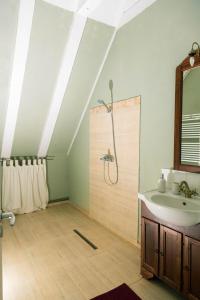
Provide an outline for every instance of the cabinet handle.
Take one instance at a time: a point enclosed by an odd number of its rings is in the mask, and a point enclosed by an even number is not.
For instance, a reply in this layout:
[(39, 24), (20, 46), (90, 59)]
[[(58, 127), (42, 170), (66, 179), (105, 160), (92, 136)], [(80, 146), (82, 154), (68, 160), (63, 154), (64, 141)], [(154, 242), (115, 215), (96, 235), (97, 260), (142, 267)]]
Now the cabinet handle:
[(159, 253), (161, 254), (159, 255), (164, 256), (164, 253), (162, 252)]

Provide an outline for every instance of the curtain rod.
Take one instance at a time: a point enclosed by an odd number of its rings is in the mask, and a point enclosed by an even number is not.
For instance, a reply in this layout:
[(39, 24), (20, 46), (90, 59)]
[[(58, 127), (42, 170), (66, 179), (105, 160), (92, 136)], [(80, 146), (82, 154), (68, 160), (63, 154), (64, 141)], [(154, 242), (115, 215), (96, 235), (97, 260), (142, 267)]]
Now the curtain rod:
[(44, 157), (39, 157), (35, 155), (29, 155), (25, 156), (11, 156), (11, 158), (0, 158), (0, 162), (4, 161), (7, 160), (5, 161), (16, 160), (31, 159), (40, 159), (53, 160), (55, 156), (50, 156), (48, 155)]

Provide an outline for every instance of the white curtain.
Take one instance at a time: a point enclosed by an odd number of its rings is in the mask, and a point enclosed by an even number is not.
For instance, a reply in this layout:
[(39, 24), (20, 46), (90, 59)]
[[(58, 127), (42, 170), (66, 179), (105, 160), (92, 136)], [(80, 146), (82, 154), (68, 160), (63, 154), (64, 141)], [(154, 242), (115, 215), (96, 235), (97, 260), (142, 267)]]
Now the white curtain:
[(12, 211), (15, 213), (27, 213), (46, 208), (48, 201), (48, 189), (46, 179), (46, 163), (45, 159), (34, 159), (32, 163), (31, 160), (22, 160), (22, 164), (20, 166), (17, 159), (16, 161), (11, 160), (9, 165), (6, 164), (6, 161), (3, 161), (3, 169), (2, 192), (2, 207), (3, 211)]

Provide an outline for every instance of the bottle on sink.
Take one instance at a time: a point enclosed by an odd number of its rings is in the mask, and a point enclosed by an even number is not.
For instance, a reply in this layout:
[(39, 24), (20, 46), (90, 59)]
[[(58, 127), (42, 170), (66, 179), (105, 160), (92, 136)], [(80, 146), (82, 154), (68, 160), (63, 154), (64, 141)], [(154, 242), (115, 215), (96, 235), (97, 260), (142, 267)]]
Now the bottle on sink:
[(164, 177), (164, 174), (161, 174), (161, 176), (159, 180), (158, 181), (158, 191), (162, 193), (165, 193), (166, 191), (166, 181)]
[(174, 180), (173, 168), (170, 168), (167, 176), (166, 183), (166, 189), (170, 191), (172, 190), (172, 187)]

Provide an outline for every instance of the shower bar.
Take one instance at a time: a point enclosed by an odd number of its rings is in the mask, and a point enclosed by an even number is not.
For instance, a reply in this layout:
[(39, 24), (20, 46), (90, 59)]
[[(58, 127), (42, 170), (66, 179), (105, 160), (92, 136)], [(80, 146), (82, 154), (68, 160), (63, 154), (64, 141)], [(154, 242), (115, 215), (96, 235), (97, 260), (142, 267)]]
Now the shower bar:
[(25, 160), (30, 159), (40, 159), (53, 160), (55, 156), (48, 156), (48, 155), (44, 157), (40, 157), (33, 155), (29, 155), (31, 156), (11, 156), (11, 158), (0, 158), (0, 162), (14, 160), (19, 160), (21, 161), (25, 159)]

